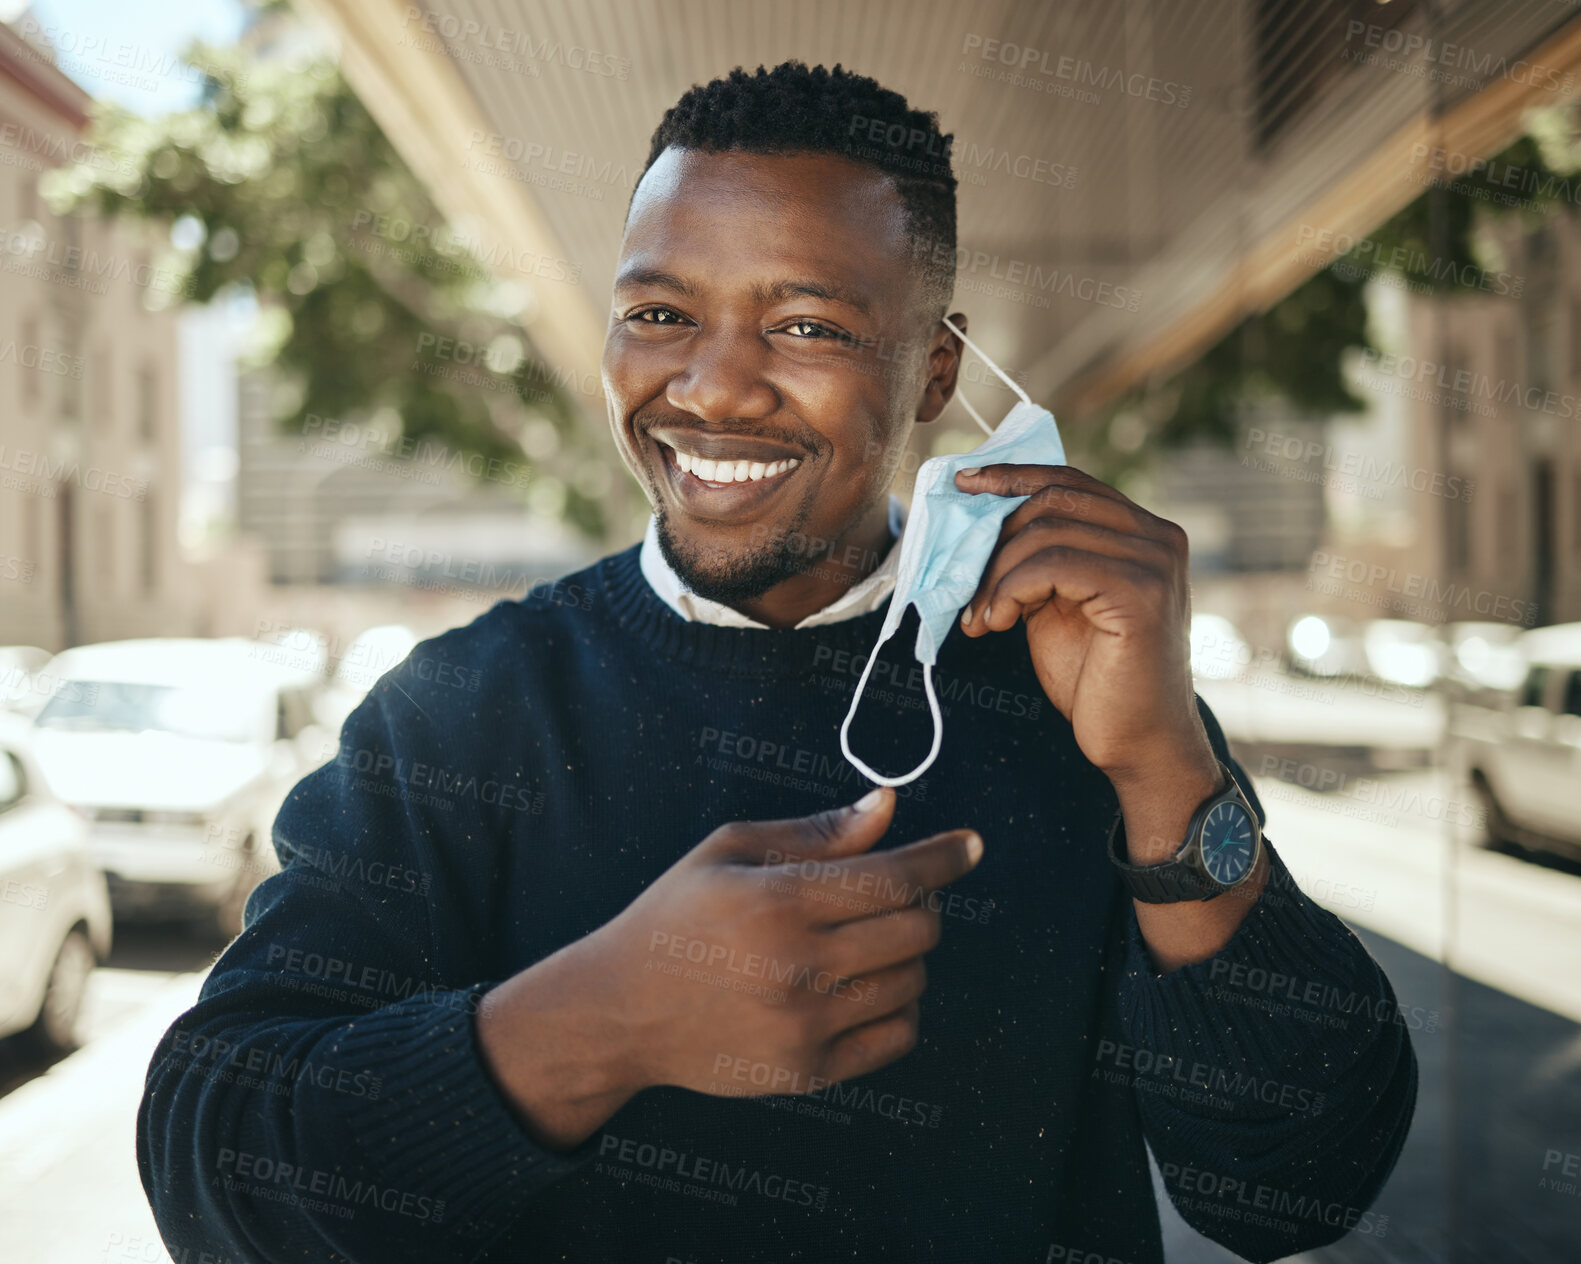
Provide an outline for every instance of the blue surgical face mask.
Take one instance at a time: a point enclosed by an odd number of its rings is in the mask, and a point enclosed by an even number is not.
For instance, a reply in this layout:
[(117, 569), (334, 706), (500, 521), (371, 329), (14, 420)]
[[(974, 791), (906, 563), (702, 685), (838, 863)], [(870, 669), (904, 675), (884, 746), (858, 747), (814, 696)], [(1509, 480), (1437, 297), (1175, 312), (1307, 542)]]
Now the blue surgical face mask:
[[(881, 785), (898, 786), (911, 782), (927, 770), (939, 753), (943, 724), (930, 672), (947, 633), (975, 592), (997, 543), (1003, 520), (1030, 497), (961, 492), (954, 484), (958, 470), (1001, 464), (1064, 465), (1065, 453), (1053, 415), (1039, 406), (946, 317), (945, 322), (1021, 399), (993, 430), (960, 394), (955, 396), (990, 437), (970, 452), (932, 458), (920, 465), (903, 537), (895, 589), (879, 637), (867, 659), (839, 734), (844, 755), (862, 774)], [(848, 733), (880, 647), (895, 633), (909, 605), (917, 608), (920, 621), (915, 644), (916, 659), (924, 666), (924, 683), (933, 723), (933, 745), (921, 765), (894, 778), (877, 773), (851, 751)]]

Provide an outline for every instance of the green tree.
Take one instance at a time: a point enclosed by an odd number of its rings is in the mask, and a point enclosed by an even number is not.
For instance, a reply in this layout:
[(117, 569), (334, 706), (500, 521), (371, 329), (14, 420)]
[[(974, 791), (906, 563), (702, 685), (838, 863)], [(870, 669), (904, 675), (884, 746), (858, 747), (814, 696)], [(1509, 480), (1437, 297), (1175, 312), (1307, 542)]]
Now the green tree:
[[(235, 47), (192, 46), (183, 56), (204, 78), (199, 105), (153, 120), (100, 103), (87, 139), (102, 151), (127, 156), (131, 162), (81, 165), (56, 173), (46, 191), (56, 208), (172, 223), (172, 266), (189, 278), (185, 293), (204, 303), (231, 287), (246, 286), (258, 297), (267, 334), (258, 362), (272, 364), (284, 386), (276, 417), (282, 430), (301, 433), (308, 413), (350, 421), (394, 413), (402, 438), (532, 466), (521, 442), (525, 426), (538, 438), (529, 448), (559, 450), (567, 465), (586, 471), (602, 464), (563, 389), (529, 347), (517, 320), (521, 292), (492, 278), (478, 265), (329, 60), (276, 60), (254, 54), (245, 42)], [(597, 538), (606, 528), (597, 486), (541, 477), (536, 469), (532, 481), (564, 490), (547, 498), (566, 520)], [(439, 356), (449, 338), (479, 351), (470, 364)]]
[[(1318, 417), (1362, 411), (1367, 405), (1348, 387), (1343, 368), (1348, 352), (1375, 350), (1368, 335), (1364, 288), (1373, 277), (1387, 272), (1414, 290), (1446, 297), (1484, 293), (1484, 274), (1500, 270), (1481, 228), (1493, 219), (1515, 215), (1530, 230), (1561, 210), (1575, 214), (1580, 191), (1581, 154), (1573, 108), (1561, 107), (1529, 116), (1526, 133), (1492, 160), (1494, 170), (1523, 172), (1521, 203), (1513, 208), (1489, 197), (1490, 185), (1466, 177), (1447, 179), (1439, 190), (1424, 193), (1266, 311), (1248, 317), (1194, 362), (1162, 381), (1144, 384), (1102, 410), (1088, 443), (1090, 468), (1102, 478), (1123, 478), (1150, 460), (1150, 452), (1205, 440), (1230, 445), (1236, 441), (1244, 407), (1278, 399), (1297, 414)], [(1442, 198), (1445, 250), (1433, 245), (1430, 198)], [(1138, 420), (1149, 442), (1137, 444)]]

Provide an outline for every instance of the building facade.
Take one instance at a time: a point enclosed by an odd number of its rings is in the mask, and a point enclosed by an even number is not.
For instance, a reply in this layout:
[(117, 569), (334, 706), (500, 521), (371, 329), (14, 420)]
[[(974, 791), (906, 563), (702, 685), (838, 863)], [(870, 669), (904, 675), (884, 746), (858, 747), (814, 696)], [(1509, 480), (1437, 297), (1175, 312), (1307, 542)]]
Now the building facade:
[(0, 643), (37, 645), (54, 651), (72, 644), (180, 631), (191, 605), (191, 581), (182, 564), (177, 537), (180, 477), (176, 319), (180, 282), (161, 262), (161, 238), (153, 226), (53, 214), (38, 190), (47, 170), (73, 162), (124, 163), (127, 156), (98, 152), (84, 140), (91, 98), (51, 64), (49, 56), (0, 23)]

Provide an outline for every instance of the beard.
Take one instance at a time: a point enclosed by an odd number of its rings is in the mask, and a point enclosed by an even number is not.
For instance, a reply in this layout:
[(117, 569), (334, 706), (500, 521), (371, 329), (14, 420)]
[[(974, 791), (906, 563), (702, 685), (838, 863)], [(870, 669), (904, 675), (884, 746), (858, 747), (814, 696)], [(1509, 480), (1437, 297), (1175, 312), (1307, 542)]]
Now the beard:
[(764, 550), (733, 556), (683, 546), (670, 531), (666, 513), (656, 515), (656, 532), (662, 556), (685, 586), (697, 596), (728, 606), (759, 598), (778, 585), (810, 569), (817, 562), (819, 550), (808, 547), (809, 542), (800, 529), (808, 516), (805, 509), (787, 529), (776, 531)]

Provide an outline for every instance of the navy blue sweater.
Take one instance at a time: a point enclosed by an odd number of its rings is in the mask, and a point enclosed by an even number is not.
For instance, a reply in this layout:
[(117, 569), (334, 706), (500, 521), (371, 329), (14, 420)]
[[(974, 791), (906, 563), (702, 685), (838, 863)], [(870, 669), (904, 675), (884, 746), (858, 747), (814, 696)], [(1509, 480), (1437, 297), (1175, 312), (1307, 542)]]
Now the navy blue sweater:
[[(473, 1015), (487, 989), (609, 921), (696, 843), (726, 820), (791, 817), (854, 800), (866, 787), (840, 755), (838, 728), (884, 611), (806, 630), (732, 629), (683, 621), (643, 581), (635, 547), (418, 646), (346, 720), (335, 757), (293, 789), (273, 831), (282, 867), (249, 900), (246, 926), (153, 1056), (137, 1127), (141, 1178), (174, 1258), (243, 1261), (617, 1261), (622, 1264), (867, 1260), (1158, 1262), (1162, 1251), (1144, 1138), (1184, 1218), (1246, 1258), (1267, 1261), (1377, 1226), (1367, 1208), (1393, 1166), (1415, 1106), (1416, 1064), (1387, 979), (1344, 924), (1301, 894), (1275, 855), (1271, 887), (1218, 957), (1162, 976), (1154, 970), (1104, 848), (1117, 799), (1038, 686), (1022, 632), (946, 640), (937, 670), (946, 730), (938, 762), (900, 795), (886, 847), (968, 824), (987, 842), (980, 866), (937, 897), (945, 934), (930, 958), (917, 1048), (877, 1073), (796, 1095), (753, 1097), (763, 1069), (720, 1049), (716, 1096), (669, 1088), (642, 1091), (574, 1153), (548, 1152), (529, 1139), (479, 1057)], [(878, 769), (911, 768), (931, 740), (910, 615), (882, 653), (853, 733), (853, 747)], [(750, 986), (750, 965), (725, 963), (715, 983)], [(1228, 760), (1220, 727), (1203, 711), (1216, 749)]]

